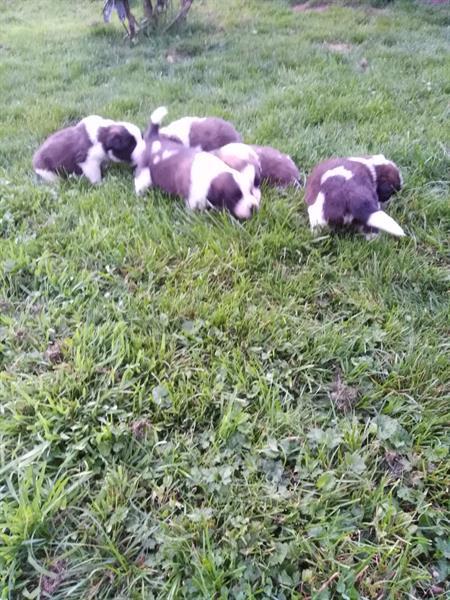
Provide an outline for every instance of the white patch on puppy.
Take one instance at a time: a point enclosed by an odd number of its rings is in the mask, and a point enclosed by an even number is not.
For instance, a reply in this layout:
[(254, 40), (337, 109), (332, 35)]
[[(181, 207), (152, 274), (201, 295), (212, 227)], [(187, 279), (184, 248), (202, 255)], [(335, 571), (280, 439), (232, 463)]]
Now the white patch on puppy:
[(165, 160), (176, 154), (178, 152), (175, 150), (164, 150), (162, 153), (162, 160)]
[(226, 170), (224, 163), (218, 159), (213, 155), (206, 152), (198, 152), (193, 159), (190, 173), (191, 183), (191, 187), (187, 203), (191, 210), (204, 210), (208, 204), (206, 200), (212, 179)]
[(373, 162), (371, 158), (359, 157), (351, 157), (347, 159), (353, 162), (357, 162), (364, 165), (369, 169), (373, 181), (375, 184), (377, 180), (375, 167)]
[(152, 182), (150, 170), (148, 167), (140, 170), (139, 174), (136, 176), (134, 181), (136, 194), (140, 195), (141, 194), (152, 185)]
[(205, 119), (198, 117), (184, 117), (179, 119), (160, 129), (160, 134), (173, 138), (179, 139), (183, 146), (190, 147), (190, 131), (193, 124), (200, 122)]
[(325, 197), (323, 193), (319, 192), (314, 203), (308, 206), (308, 211), (310, 222), (310, 226), (312, 231), (316, 230), (315, 229), (323, 227), (327, 225), (327, 223), (324, 217), (324, 207)]
[(88, 159), (79, 165), (82, 171), (85, 176), (91, 183), (95, 185), (100, 183), (102, 178), (101, 171), (100, 162), (91, 158), (88, 153)]
[(35, 170), (36, 174), (40, 177), (45, 181), (51, 183), (57, 182), (58, 180), (58, 176), (53, 172), (48, 170), (36, 168)]
[(338, 166), (325, 172), (322, 176), (321, 180), (321, 184), (325, 183), (329, 178), (334, 177), (342, 177), (346, 180), (353, 178), (353, 173), (349, 170), (342, 166)]
[(157, 140), (153, 142), (151, 146), (151, 152), (154, 153), (159, 152), (161, 149), (161, 142)]
[(398, 237), (405, 237), (406, 235), (403, 229), (397, 224), (395, 220), (386, 213), (380, 210), (371, 214), (367, 221), (367, 225), (386, 232)]
[(160, 134), (169, 138), (173, 141), (180, 143), (184, 146), (205, 151), (210, 151), (222, 147), (229, 143), (241, 141), (241, 136), (230, 122), (218, 117), (184, 117), (171, 123), (160, 130)]

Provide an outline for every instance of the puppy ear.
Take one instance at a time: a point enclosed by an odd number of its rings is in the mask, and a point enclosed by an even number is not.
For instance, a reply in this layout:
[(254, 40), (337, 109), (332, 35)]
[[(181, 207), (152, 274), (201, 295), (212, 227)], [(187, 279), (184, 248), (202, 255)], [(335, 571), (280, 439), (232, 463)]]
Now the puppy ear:
[(108, 150), (120, 151), (128, 147), (129, 141), (129, 134), (122, 132), (113, 131), (108, 138), (107, 144)]
[(223, 206), (224, 202), (223, 191), (223, 178), (220, 176), (215, 178), (211, 181), (209, 189), (207, 195), (207, 199), (211, 206), (218, 208)]
[(380, 202), (383, 203), (387, 202), (390, 198), (397, 190), (395, 186), (389, 181), (382, 181), (378, 183), (377, 189), (378, 197)]

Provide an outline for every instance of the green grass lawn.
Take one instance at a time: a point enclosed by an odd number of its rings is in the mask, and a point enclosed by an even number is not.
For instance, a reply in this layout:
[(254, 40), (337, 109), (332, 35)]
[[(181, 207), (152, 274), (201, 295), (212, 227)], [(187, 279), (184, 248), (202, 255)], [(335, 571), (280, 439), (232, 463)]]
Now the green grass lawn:
[[(267, 599), (336, 598), (398, 599), (448, 597), (449, 544), (449, 313), (448, 309), (450, 9), (401, 0), (383, 8), (334, 6), (323, 12), (293, 12), (289, 0), (195, 1), (186, 27), (175, 34), (145, 39), (133, 47), (123, 40), (120, 24), (102, 25), (100, 1), (23, 0), (4, 4), (0, 19), (0, 591), (2, 599)], [(270, 143), (292, 155), (304, 173), (327, 156), (383, 152), (401, 166), (406, 186), (388, 209), (409, 235), (400, 241), (385, 235), (370, 243), (352, 235), (311, 237), (302, 192), (263, 190), (262, 210), (249, 223), (239, 224), (224, 214), (189, 214), (180, 202), (155, 191), (136, 199), (130, 170), (113, 165), (98, 189), (73, 179), (54, 187), (37, 184), (30, 168), (33, 151), (49, 133), (90, 113), (130, 120), (144, 128), (151, 111), (163, 103), (169, 107), (169, 117), (215, 114), (231, 119), (249, 142)]]

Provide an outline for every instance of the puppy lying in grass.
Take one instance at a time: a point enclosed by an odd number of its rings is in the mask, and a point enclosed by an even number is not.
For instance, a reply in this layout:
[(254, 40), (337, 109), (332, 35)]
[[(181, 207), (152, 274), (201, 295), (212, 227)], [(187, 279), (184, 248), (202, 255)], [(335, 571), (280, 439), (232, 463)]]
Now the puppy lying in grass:
[(225, 209), (238, 219), (248, 219), (259, 209), (260, 194), (255, 194), (254, 180), (250, 181), (249, 177), (231, 168), (216, 156), (211, 153), (186, 147), (168, 137), (160, 131), (160, 124), (167, 113), (166, 107), (160, 107), (153, 112), (148, 129), (144, 134), (145, 150), (140, 158), (135, 175), (135, 191), (139, 194), (153, 184), (171, 195), (182, 197), (191, 210), (204, 210), (208, 208)]
[(381, 230), (399, 237), (405, 236), (403, 229), (381, 209), (394, 193), (401, 189), (402, 181), (398, 167), (382, 155), (375, 155), (366, 157), (335, 158), (324, 161), (314, 168), (306, 183), (305, 201), (307, 205), (311, 228), (313, 231), (324, 226), (336, 228), (352, 224), (365, 234), (368, 239)]
[(93, 185), (98, 183), (102, 180), (101, 166), (105, 161), (123, 162), (131, 164), (136, 164), (138, 158), (144, 149), (144, 142), (139, 128), (130, 123), (110, 120), (94, 115), (83, 118), (77, 125), (62, 129), (49, 136), (36, 152), (33, 157), (33, 168), (37, 175), (47, 182), (55, 182), (60, 175), (84, 175)]

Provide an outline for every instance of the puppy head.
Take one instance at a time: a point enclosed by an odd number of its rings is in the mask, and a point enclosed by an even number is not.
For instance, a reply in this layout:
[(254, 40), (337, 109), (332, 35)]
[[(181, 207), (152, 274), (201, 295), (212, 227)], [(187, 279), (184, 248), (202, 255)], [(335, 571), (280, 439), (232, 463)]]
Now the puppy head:
[(237, 218), (242, 220), (250, 218), (259, 207), (259, 200), (251, 194), (248, 179), (239, 173), (223, 172), (212, 179), (207, 195), (207, 199), (209, 203), (213, 208), (222, 209), (226, 209)]
[(382, 154), (375, 154), (363, 159), (367, 162), (370, 169), (375, 172), (374, 174), (377, 187), (377, 193), (379, 202), (385, 204), (393, 194), (401, 190), (403, 183), (402, 177), (399, 169), (396, 164), (389, 160)]
[(248, 145), (241, 143), (230, 143), (212, 152), (217, 156), (231, 168), (242, 174), (243, 178), (248, 181), (244, 184), (244, 190), (256, 199), (259, 205), (261, 194), (260, 188), (261, 182), (261, 167), (259, 159), (255, 151)]
[(115, 162), (123, 162), (135, 164), (143, 150), (143, 143), (142, 136), (138, 128), (134, 126), (128, 126), (124, 124), (115, 124), (109, 126), (100, 128), (98, 135), (98, 139), (111, 160)]
[(388, 161), (383, 164), (375, 164), (376, 177), (377, 183), (377, 192), (379, 200), (382, 204), (386, 203), (394, 193), (398, 192), (402, 187), (402, 178), (399, 170), (395, 164)]

